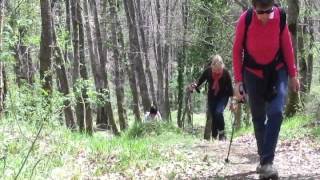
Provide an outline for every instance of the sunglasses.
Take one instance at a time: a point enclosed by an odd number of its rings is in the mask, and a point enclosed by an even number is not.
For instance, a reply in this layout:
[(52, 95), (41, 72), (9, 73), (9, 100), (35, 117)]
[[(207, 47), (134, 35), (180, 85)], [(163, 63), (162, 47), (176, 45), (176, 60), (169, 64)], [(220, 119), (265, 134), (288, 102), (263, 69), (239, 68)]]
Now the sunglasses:
[(256, 13), (259, 14), (270, 14), (274, 11), (273, 8), (269, 8), (271, 9), (263, 10), (256, 10)]

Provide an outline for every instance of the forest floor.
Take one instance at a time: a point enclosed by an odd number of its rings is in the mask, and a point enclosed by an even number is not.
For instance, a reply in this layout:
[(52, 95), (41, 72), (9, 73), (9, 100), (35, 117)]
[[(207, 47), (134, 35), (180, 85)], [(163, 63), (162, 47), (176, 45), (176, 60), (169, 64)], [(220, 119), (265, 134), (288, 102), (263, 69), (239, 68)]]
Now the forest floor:
[[(255, 171), (259, 161), (256, 152), (256, 144), (255, 139), (252, 133), (252, 129), (249, 129), (241, 135), (237, 136), (232, 144), (231, 151), (229, 158), (230, 162), (226, 164), (225, 160), (230, 141), (209, 141), (197, 139), (191, 142), (187, 141), (183, 142), (178, 140), (163, 146), (156, 146), (163, 161), (159, 161), (152, 163), (147, 159), (132, 164), (125, 169), (112, 171), (93, 177), (91, 176), (97, 166), (97, 164), (87, 159), (84, 154), (80, 154), (80, 157), (76, 159), (76, 164), (80, 164), (80, 169), (84, 167), (83, 172), (87, 172), (87, 175), (81, 176), (90, 179), (259, 179), (259, 175)], [(279, 179), (320, 179), (320, 142), (318, 138), (312, 135), (310, 127), (307, 127), (307, 120), (299, 117), (284, 123), (277, 149), (274, 164), (279, 171)], [(119, 162), (115, 156), (105, 157), (105, 162), (111, 167)], [(157, 145), (157, 142), (152, 143)], [(197, 127), (201, 130), (203, 128)]]
[[(162, 154), (168, 157), (168, 162), (154, 167), (148, 167), (148, 164), (140, 164), (121, 172), (108, 173), (93, 179), (259, 179), (259, 176), (254, 172), (258, 163), (258, 157), (256, 151), (255, 138), (251, 135), (246, 135), (236, 139), (232, 146), (229, 161), (229, 163), (225, 163), (229, 141), (222, 142), (216, 141), (211, 142), (203, 141), (190, 145), (185, 145), (181, 144), (172, 146), (166, 149), (162, 149)], [(286, 140), (280, 140), (276, 153), (275, 164), (279, 171), (279, 179), (320, 179), (320, 144), (309, 137), (296, 139)], [(83, 164), (79, 161), (84, 167), (96, 166), (88, 161)], [(87, 176), (88, 180), (91, 177)]]
[[(258, 179), (255, 169), (258, 163), (255, 140), (251, 128), (241, 130), (237, 133), (231, 148), (229, 163), (225, 163), (229, 141), (210, 141), (202, 140), (202, 126), (198, 126), (199, 133), (191, 134), (184, 132), (172, 125), (160, 123), (152, 125), (133, 126), (120, 137), (114, 137), (108, 132), (96, 132), (91, 136), (75, 133), (63, 128), (59, 125), (47, 124), (36, 142), (18, 179), (52, 179), (56, 180), (69, 179), (75, 180), (82, 179), (184, 179)], [(320, 179), (320, 127), (312, 124), (309, 118), (301, 116), (286, 120), (282, 127), (274, 163), (279, 171), (280, 179)], [(37, 126), (30, 125), (26, 122), (2, 121), (0, 127), (4, 133), (0, 133), (0, 179), (14, 179), (29, 150), (38, 128)], [(230, 135), (230, 124), (227, 130)]]

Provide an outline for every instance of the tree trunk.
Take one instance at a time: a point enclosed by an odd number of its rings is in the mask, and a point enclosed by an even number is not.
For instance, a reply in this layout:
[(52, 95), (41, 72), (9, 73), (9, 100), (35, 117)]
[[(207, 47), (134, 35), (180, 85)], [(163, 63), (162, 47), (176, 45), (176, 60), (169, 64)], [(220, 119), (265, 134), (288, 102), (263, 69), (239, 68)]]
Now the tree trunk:
[[(79, 40), (80, 60), (80, 75), (82, 79), (83, 80), (87, 81), (89, 77), (88, 76), (87, 68), (86, 68), (85, 51), (85, 46), (84, 31), (83, 18), (82, 13), (82, 9), (79, 2), (77, 9), (79, 22)], [(86, 119), (84, 119), (85, 125), (85, 132), (91, 135), (92, 135), (93, 129), (92, 116), (90, 104), (88, 94), (89, 85), (86, 83), (81, 88), (81, 98), (82, 112), (86, 113), (82, 116)]]
[[(71, 15), (70, 0), (65, 0), (66, 16), (66, 32), (69, 35), (65, 36), (64, 52), (64, 56), (65, 64), (71, 64), (70, 60), (74, 59), (73, 58), (73, 54), (71, 50), (71, 52), (69, 52), (69, 48), (72, 47), (72, 28), (72, 24), (71, 19), (72, 21)], [(68, 75), (72, 74), (71, 73), (70, 70), (72, 69), (68, 68), (67, 71)], [(72, 78), (68, 79), (71, 83), (72, 84)]]
[(120, 134), (115, 121), (114, 119), (112, 107), (110, 99), (110, 91), (108, 78), (108, 74), (106, 69), (107, 61), (107, 53), (106, 55), (107, 49), (103, 47), (102, 37), (101, 36), (101, 32), (98, 14), (97, 10), (97, 6), (95, 1), (91, 1), (92, 3), (93, 10), (94, 14), (95, 31), (98, 44), (99, 58), (100, 56), (101, 71), (103, 76), (104, 82), (104, 89), (106, 92), (107, 99), (105, 104), (105, 108), (107, 112), (108, 119), (111, 125), (112, 130), (115, 135), (120, 135)]
[(178, 127), (182, 128), (182, 120), (181, 116), (183, 96), (184, 78), (185, 67), (186, 53), (186, 42), (185, 40), (187, 33), (188, 17), (187, 19), (188, 11), (188, 0), (184, 0), (182, 4), (182, 12), (183, 32), (183, 40), (182, 47), (180, 47), (178, 54), (178, 88), (177, 86), (178, 92), (178, 113), (177, 117)]
[(139, 40), (137, 26), (136, 20), (135, 9), (133, 1), (129, 0), (124, 0), (124, 4), (127, 18), (127, 22), (129, 33), (129, 47), (130, 45), (129, 58), (131, 63), (133, 67), (131, 69), (136, 70), (138, 77), (138, 83), (139, 87), (144, 111), (148, 111), (151, 105), (148, 89), (146, 82), (146, 80), (143, 63), (142, 60)]
[(23, 39), (25, 35), (26, 29), (22, 29), (24, 30), (19, 30), (20, 34), (19, 32), (20, 37), (19, 41), (16, 46), (15, 50), (15, 54), (16, 60), (15, 70), (17, 77), (17, 82), (19, 86), (24, 82), (25, 82), (31, 85), (34, 83), (34, 78), (35, 70), (32, 62), (31, 55), (31, 51), (30, 49), (31, 47), (26, 46), (22, 40)]
[(109, 0), (110, 10), (110, 15), (112, 20), (111, 27), (111, 35), (112, 43), (113, 55), (115, 70), (115, 78), (116, 94), (118, 111), (119, 121), (121, 130), (125, 130), (128, 126), (127, 122), (126, 113), (124, 106), (124, 91), (123, 84), (121, 81), (121, 75), (123, 75), (120, 70), (121, 68), (121, 57), (118, 46), (117, 27), (117, 18), (116, 14), (117, 14), (116, 8), (114, 0)]
[(79, 38), (80, 21), (78, 13), (80, 12), (78, 9), (80, 4), (80, 0), (73, 0), (71, 1), (72, 7), (71, 6), (72, 15), (73, 35), (73, 51), (74, 55), (73, 64), (73, 72), (72, 76), (73, 82), (73, 88), (76, 95), (76, 111), (77, 123), (79, 127), (80, 132), (83, 132), (85, 129), (84, 118), (85, 118), (82, 98), (81, 96), (82, 92), (82, 88), (77, 87), (77, 84), (81, 82), (80, 79), (80, 45)]
[[(94, 77), (95, 87), (97, 92), (102, 93), (103, 91), (103, 83), (104, 83), (101, 71), (99, 59), (97, 57), (95, 43), (93, 39), (92, 31), (90, 23), (90, 15), (89, 11), (88, 2), (89, 1), (85, 0), (83, 2), (84, 14), (85, 12), (86, 35), (88, 44), (90, 60), (91, 64), (92, 72)], [(98, 104), (97, 111), (97, 119), (96, 121), (100, 129), (106, 129), (107, 127), (107, 123), (105, 122), (103, 123), (103, 118), (107, 119), (104, 107)], [(103, 98), (99, 96), (99, 99), (103, 100)], [(104, 124), (106, 125), (102, 125), (102, 124)]]
[(312, 19), (309, 19), (309, 32), (310, 36), (309, 49), (309, 53), (307, 58), (307, 62), (308, 66), (307, 67), (307, 92), (310, 93), (312, 81), (313, 69), (313, 63), (314, 55), (313, 53), (315, 40), (314, 31), (314, 23)]
[[(5, 82), (6, 84), (5, 71), (4, 64), (1, 60), (0, 65), (0, 112), (1, 116), (4, 110), (4, 106), (5, 92)], [(0, 52), (2, 52), (2, 40), (4, 16), (4, 0), (0, 0)]]
[[(153, 104), (156, 104), (156, 97), (155, 90), (152, 73), (150, 67), (150, 61), (148, 55), (148, 51), (149, 45), (146, 38), (147, 37), (143, 27), (145, 26), (143, 17), (142, 16), (141, 5), (140, 0), (137, 0), (137, 11), (138, 15), (139, 31), (141, 38), (141, 43), (143, 51), (146, 64), (146, 72), (148, 77), (149, 83), (150, 91), (152, 98)], [(151, 1), (150, 2), (151, 4)]]
[(52, 46), (52, 28), (51, 15), (50, 0), (42, 0), (40, 1), (41, 11), (41, 20), (42, 24), (41, 29), (41, 35), (40, 52), (39, 56), (40, 62), (40, 79), (45, 81), (42, 85), (43, 89), (46, 91), (47, 95), (51, 95), (52, 91), (52, 73), (50, 72), (52, 64), (51, 63), (52, 49), (51, 44)]
[[(117, 12), (115, 15), (116, 16), (117, 24), (117, 33), (118, 41), (120, 45), (121, 55), (123, 61), (124, 62), (120, 64), (121, 66), (121, 75), (122, 73), (121, 79), (121, 83), (124, 84), (124, 74), (125, 74), (124, 70), (125, 70), (129, 80), (129, 83), (133, 98), (131, 108), (132, 106), (133, 113), (135, 117), (135, 121), (137, 122), (141, 122), (140, 110), (139, 105), (139, 99), (137, 86), (136, 79), (133, 69), (131, 69), (132, 65), (129, 65), (125, 48), (124, 37), (122, 31), (122, 29), (118, 16)], [(118, 12), (120, 10), (119, 8)]]
[[(102, 84), (102, 90), (98, 92), (100, 93), (97, 99), (100, 99), (100, 101), (104, 102), (103, 105), (98, 105), (97, 112), (97, 118), (96, 122), (97, 126), (101, 129), (109, 129), (111, 128), (107, 111), (106, 106), (106, 100), (103, 95), (106, 93), (103, 91), (104, 85), (104, 79), (103, 68), (100, 66), (98, 69), (103, 81)], [(100, 14), (102, 18), (104, 21), (99, 22), (100, 34), (102, 42), (107, 41), (107, 32), (106, 28), (108, 24), (107, 21), (108, 21), (107, 12), (107, 1), (105, 0), (103, 1), (102, 1), (100, 6), (102, 6), (101, 14)], [(98, 41), (96, 35), (97, 34), (96, 27), (94, 27), (94, 31), (93, 36), (95, 46), (94, 50), (96, 55), (97, 55), (97, 63), (101, 65), (101, 58), (99, 55)], [(88, 1), (90, 5), (90, 9), (93, 14), (94, 19), (95, 17), (95, 8), (97, 11), (97, 16), (98, 14), (98, 9), (93, 7), (94, 6), (92, 1)], [(107, 57), (107, 50), (106, 48), (105, 57)]]
[(156, 43), (155, 49), (156, 55), (157, 69), (158, 87), (157, 85), (158, 104), (160, 108), (161, 106), (161, 111), (163, 112), (164, 96), (164, 87), (163, 83), (164, 79), (163, 74), (163, 61), (162, 57), (161, 40), (161, 34), (160, 30), (161, 22), (160, 2), (159, 0), (155, 0), (156, 4), (155, 10), (157, 19), (157, 26), (156, 39), (155, 43)]
[[(55, 28), (55, 24), (52, 16), (52, 26), (53, 40), (54, 50), (53, 48), (54, 54), (54, 58), (56, 65), (55, 70), (56, 68), (57, 74), (57, 75), (60, 85), (58, 90), (66, 97), (70, 94), (70, 88), (67, 73), (65, 66), (65, 62), (64, 57), (62, 51), (58, 45), (57, 40), (57, 38)], [(75, 129), (76, 127), (74, 116), (72, 109), (70, 99), (66, 98), (63, 103), (64, 103), (64, 111), (66, 126), (71, 129)]]
[[(289, 0), (287, 1), (288, 5), (288, 24), (290, 32), (291, 32), (293, 44), (295, 52), (296, 62), (297, 64), (297, 25), (299, 13), (299, 1), (297, 0)], [(289, 101), (287, 105), (285, 114), (289, 117), (293, 116), (298, 112), (300, 108), (299, 101), (299, 94), (294, 92), (290, 89), (288, 99), (289, 97)]]
[[(304, 17), (304, 22), (302, 26), (300, 26), (299, 31), (300, 29), (298, 36), (298, 49), (300, 54), (300, 58), (298, 59), (302, 59), (299, 62), (299, 70), (301, 77), (301, 92), (303, 93), (302, 96), (305, 97), (307, 90), (307, 65), (305, 47), (305, 42), (304, 38), (306, 37), (307, 33), (307, 27), (306, 22), (307, 24), (307, 19), (308, 18)], [(303, 99), (305, 99), (304, 97)]]
[(171, 34), (172, 28), (172, 22), (173, 22), (172, 18), (168, 18), (171, 17), (173, 17), (173, 13), (177, 4), (178, 0), (176, 0), (171, 8), (170, 7), (170, 1), (168, 0), (166, 0), (166, 7), (165, 26), (165, 42), (163, 56), (164, 63), (165, 79), (165, 87), (164, 96), (163, 111), (163, 115), (164, 119), (172, 121), (171, 120), (169, 92), (169, 78), (170, 80), (169, 73), (169, 58), (170, 48), (170, 44), (172, 40), (172, 32)]

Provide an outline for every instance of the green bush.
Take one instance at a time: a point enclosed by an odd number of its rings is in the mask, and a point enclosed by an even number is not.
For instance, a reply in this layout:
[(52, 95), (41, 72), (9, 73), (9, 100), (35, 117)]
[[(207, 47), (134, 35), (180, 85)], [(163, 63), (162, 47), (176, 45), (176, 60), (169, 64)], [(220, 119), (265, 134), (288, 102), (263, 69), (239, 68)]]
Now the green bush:
[(149, 122), (147, 123), (134, 123), (132, 127), (127, 131), (126, 136), (130, 138), (138, 138), (150, 136), (158, 136), (166, 132), (169, 132), (182, 133), (182, 132), (179, 128), (175, 127), (172, 123), (162, 122)]

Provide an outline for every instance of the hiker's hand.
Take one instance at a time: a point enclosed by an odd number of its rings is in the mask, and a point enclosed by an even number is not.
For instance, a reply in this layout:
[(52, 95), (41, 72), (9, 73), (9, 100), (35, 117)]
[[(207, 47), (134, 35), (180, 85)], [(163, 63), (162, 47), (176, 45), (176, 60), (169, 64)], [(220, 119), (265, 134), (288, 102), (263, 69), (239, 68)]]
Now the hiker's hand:
[(197, 85), (196, 83), (193, 83), (189, 85), (189, 88), (188, 88), (191, 93), (193, 93), (194, 89), (198, 86)]
[(238, 104), (237, 104), (235, 99), (234, 98), (230, 104), (230, 111), (233, 112), (237, 111), (238, 107)]
[(298, 78), (296, 77), (292, 77), (290, 80), (290, 84), (293, 91), (297, 93), (300, 89), (300, 83)]
[(236, 83), (234, 92), (235, 94), (235, 96), (236, 100), (241, 101), (245, 100), (244, 99), (244, 95), (245, 96), (244, 92), (240, 92), (241, 90), (241, 85), (243, 90), (243, 83), (241, 82), (237, 82), (239, 83)]

